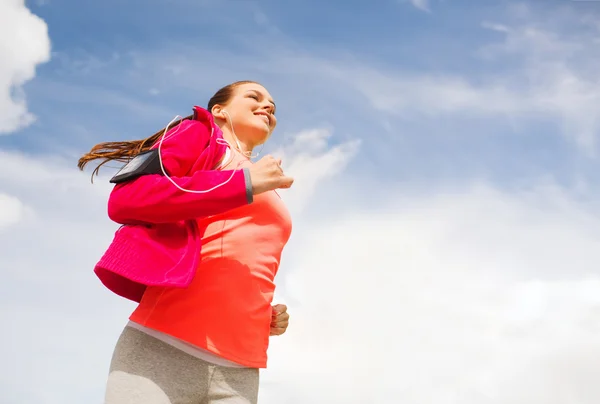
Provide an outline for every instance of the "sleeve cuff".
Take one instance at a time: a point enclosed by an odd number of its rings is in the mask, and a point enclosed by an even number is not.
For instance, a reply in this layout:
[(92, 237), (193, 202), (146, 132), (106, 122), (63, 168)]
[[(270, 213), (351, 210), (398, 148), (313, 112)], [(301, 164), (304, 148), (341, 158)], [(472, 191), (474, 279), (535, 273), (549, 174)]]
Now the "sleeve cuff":
[(244, 175), (246, 188), (246, 195), (248, 204), (251, 204), (253, 201), (253, 189), (250, 174), (249, 168), (243, 168)]

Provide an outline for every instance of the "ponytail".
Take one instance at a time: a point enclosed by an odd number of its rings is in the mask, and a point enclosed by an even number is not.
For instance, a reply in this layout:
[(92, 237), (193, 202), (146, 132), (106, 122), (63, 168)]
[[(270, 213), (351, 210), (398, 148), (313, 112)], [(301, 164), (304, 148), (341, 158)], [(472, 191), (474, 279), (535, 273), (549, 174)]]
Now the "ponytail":
[[(114, 142), (106, 142), (97, 144), (87, 153), (82, 156), (78, 161), (78, 168), (82, 171), (89, 162), (100, 159), (103, 160), (92, 172), (92, 183), (94, 175), (98, 175), (100, 167), (111, 161), (127, 162), (142, 152), (149, 150), (156, 144), (164, 133), (166, 128), (164, 128), (147, 138), (139, 140)], [(175, 127), (185, 120), (193, 119), (193, 114), (175, 122), (171, 127)]]

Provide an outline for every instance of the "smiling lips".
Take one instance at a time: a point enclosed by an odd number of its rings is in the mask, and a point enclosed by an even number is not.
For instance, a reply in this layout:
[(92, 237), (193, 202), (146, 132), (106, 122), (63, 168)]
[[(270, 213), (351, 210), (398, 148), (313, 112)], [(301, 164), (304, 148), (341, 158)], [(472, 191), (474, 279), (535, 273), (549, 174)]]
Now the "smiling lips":
[(260, 116), (261, 116), (266, 123), (270, 126), (271, 120), (269, 114), (268, 114), (264, 112), (258, 112), (254, 114)]

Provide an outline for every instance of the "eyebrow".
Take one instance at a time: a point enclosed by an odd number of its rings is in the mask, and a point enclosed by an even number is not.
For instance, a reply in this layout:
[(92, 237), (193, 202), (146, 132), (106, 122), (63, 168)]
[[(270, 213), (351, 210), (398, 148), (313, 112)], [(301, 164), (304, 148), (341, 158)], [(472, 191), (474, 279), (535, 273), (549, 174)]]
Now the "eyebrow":
[[(262, 96), (265, 96), (262, 93), (257, 90), (251, 89), (253, 90), (248, 90), (248, 92), (253, 92)], [(271, 99), (268, 100), (268, 101), (273, 104), (273, 105), (276, 110), (276, 105), (274, 101)]]

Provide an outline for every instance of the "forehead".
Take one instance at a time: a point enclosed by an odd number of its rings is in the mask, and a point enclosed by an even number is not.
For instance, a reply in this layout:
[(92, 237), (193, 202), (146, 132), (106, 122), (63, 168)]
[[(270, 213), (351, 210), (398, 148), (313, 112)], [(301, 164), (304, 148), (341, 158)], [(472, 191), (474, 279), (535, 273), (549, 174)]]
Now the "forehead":
[(254, 83), (244, 83), (246, 84), (242, 84), (237, 87), (235, 93), (238, 94), (242, 94), (251, 91), (257, 92), (264, 95), (265, 97), (270, 98), (272, 97), (269, 93), (262, 85)]

